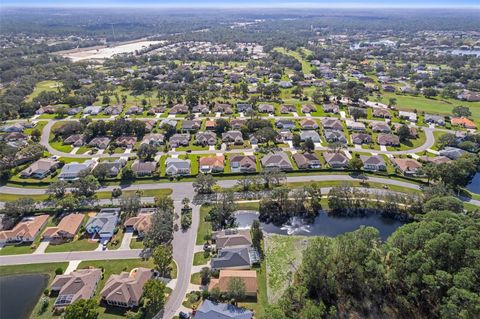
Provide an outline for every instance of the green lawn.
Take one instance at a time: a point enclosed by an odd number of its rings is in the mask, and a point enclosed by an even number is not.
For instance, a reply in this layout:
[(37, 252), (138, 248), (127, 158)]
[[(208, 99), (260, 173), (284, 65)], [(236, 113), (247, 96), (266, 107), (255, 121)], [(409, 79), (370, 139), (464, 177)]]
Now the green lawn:
[[(468, 102), (451, 99), (442, 99), (440, 96), (432, 99), (428, 99), (423, 96), (402, 95), (400, 94), (383, 92), (381, 102), (387, 104), (390, 98), (397, 98), (397, 104), (396, 108), (403, 110), (414, 110), (437, 114), (450, 115), (453, 107), (460, 105), (470, 107), (474, 121), (478, 123), (480, 122), (480, 102)], [(374, 101), (375, 97), (370, 97), (370, 100)]]
[(67, 145), (63, 144), (63, 142), (58, 141), (52, 142), (51, 140), (50, 144), (52, 147), (58, 151), (66, 153), (70, 153), (71, 152), (73, 148), (71, 145)]
[(191, 275), (191, 280), (189, 281), (193, 284), (200, 285), (201, 283), (201, 273), (199, 272), (197, 273), (195, 273)]
[(56, 92), (57, 90), (57, 86), (62, 84), (61, 82), (49, 80), (45, 80), (47, 81), (41, 81), (36, 84), (34, 89), (32, 93), (28, 96), (26, 98), (27, 101), (31, 101), (36, 97), (42, 92), (45, 91)]
[(24, 195), (8, 194), (0, 193), (0, 201), (6, 202), (7, 201), (14, 201), (20, 198), (30, 198), (36, 201), (42, 201), (47, 199), (48, 197), (48, 195)]
[(144, 245), (143, 240), (138, 240), (134, 238), (133, 237), (130, 243), (130, 248), (133, 249), (143, 249), (144, 247)]
[(8, 244), (1, 249), (0, 250), (0, 255), (11, 255), (26, 254), (30, 254), (32, 253), (36, 250), (33, 248), (31, 243), (27, 243), (25, 244), (22, 243), (18, 244)]
[(204, 252), (198, 252), (194, 254), (193, 265), (195, 266), (202, 265), (206, 265), (209, 260), (211, 259), (211, 255), (207, 255), (209, 256), (206, 258)]
[(45, 253), (60, 252), (83, 251), (91, 251), (97, 248), (99, 244), (99, 243), (95, 241), (91, 241), (88, 239), (84, 238), (82, 239), (78, 239), (65, 243), (57, 245), (54, 245), (50, 244), (47, 248)]
[(205, 204), (201, 206), (200, 211), (200, 220), (197, 235), (196, 241), (196, 245), (200, 245), (205, 243), (205, 238), (210, 236), (212, 231), (211, 223), (206, 221), (205, 222), (205, 218), (208, 214), (212, 207), (212, 206)]

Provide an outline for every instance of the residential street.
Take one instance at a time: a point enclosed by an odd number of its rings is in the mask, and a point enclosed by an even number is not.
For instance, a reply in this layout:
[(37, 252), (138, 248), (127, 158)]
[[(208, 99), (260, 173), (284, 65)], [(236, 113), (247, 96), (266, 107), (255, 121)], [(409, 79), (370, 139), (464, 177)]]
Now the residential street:
[(42, 263), (63, 262), (78, 260), (100, 260), (123, 259), (139, 258), (141, 250), (139, 249), (132, 250), (121, 250), (99, 251), (66, 252), (57, 253), (33, 254), (12, 255), (0, 256), (0, 265), (4, 266), (11, 265), (29, 264)]

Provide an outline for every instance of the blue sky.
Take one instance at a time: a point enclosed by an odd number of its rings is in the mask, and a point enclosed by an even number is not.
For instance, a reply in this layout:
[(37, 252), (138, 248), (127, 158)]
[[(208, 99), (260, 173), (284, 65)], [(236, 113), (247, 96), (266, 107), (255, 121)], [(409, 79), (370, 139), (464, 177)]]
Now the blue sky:
[(154, 6), (163, 7), (209, 7), (213, 8), (228, 7), (238, 8), (253, 7), (285, 7), (294, 8), (317, 7), (418, 7), (480, 7), (479, 0), (459, 0), (455, 1), (451, 0), (398, 0), (394, 1), (376, 0), (333, 0), (327, 1), (321, 0), (317, 1), (313, 0), (225, 0), (222, 1), (218, 0), (0, 0), (0, 6), (15, 6), (56, 7), (60, 6), (75, 7), (109, 6), (130, 7), (150, 7)]

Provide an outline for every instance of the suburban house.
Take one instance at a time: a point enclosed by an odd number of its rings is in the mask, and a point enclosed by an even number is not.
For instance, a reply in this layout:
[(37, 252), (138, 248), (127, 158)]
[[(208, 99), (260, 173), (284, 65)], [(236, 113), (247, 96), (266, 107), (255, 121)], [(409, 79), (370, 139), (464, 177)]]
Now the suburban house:
[(276, 121), (276, 127), (280, 129), (291, 130), (295, 128), (295, 124), (293, 120), (285, 119), (280, 119)]
[(420, 156), (419, 159), (420, 162), (429, 163), (435, 164), (435, 165), (447, 163), (451, 161), (448, 157), (444, 156), (437, 156), (433, 157), (425, 156)]
[(152, 175), (155, 171), (157, 166), (157, 162), (155, 161), (147, 161), (138, 159), (133, 162), (133, 163), (131, 167), (136, 176), (141, 176)]
[(451, 120), (451, 124), (455, 126), (460, 126), (469, 129), (476, 129), (476, 124), (472, 121), (467, 118), (461, 117), (452, 117)]
[(229, 104), (216, 103), (214, 107), (214, 111), (216, 112), (220, 112), (226, 114), (232, 114), (233, 112), (232, 106)]
[(275, 153), (267, 154), (261, 158), (261, 162), (262, 166), (266, 169), (270, 169), (277, 168), (281, 170), (292, 170), (293, 168), (287, 154), (282, 152), (279, 152)]
[(372, 141), (372, 139), (370, 135), (366, 133), (354, 133), (350, 135), (350, 136), (352, 143), (357, 144), (370, 144)]
[(215, 242), (215, 246), (217, 250), (221, 250), (225, 248), (238, 247), (236, 248), (243, 247), (252, 247), (252, 241), (249, 229), (227, 229), (221, 231), (215, 232), (212, 236), (212, 238)]
[(171, 108), (169, 112), (169, 114), (184, 114), (188, 113), (188, 106), (187, 106), (183, 104), (177, 104)]
[(322, 108), (325, 113), (333, 113), (338, 114), (340, 111), (340, 109), (338, 105), (334, 104), (324, 104)]
[(439, 125), (440, 126), (444, 126), (445, 124), (445, 118), (444, 116), (428, 114), (425, 114), (424, 116), (424, 120), (426, 123)]
[(124, 222), (124, 226), (126, 230), (131, 230), (137, 233), (138, 237), (143, 237), (146, 231), (150, 229), (152, 223), (152, 219), (154, 212), (155, 211), (150, 211), (142, 212), (142, 210), (141, 209), (137, 216), (134, 216), (129, 218)]
[(246, 120), (236, 118), (238, 119), (232, 119), (230, 122), (230, 126), (235, 130), (239, 130), (242, 126), (246, 124)]
[(205, 125), (205, 129), (208, 130), (214, 130), (216, 126), (216, 122), (215, 120), (207, 119), (206, 118)]
[(357, 107), (350, 107), (349, 106), (348, 111), (350, 115), (355, 114), (356, 116), (357, 117), (362, 118), (366, 118), (367, 116), (367, 110), (363, 108)]
[(279, 143), (286, 143), (287, 141), (291, 141), (293, 138), (293, 133), (289, 131), (282, 131), (278, 132), (278, 137), (277, 135), (276, 142)]
[(347, 119), (346, 122), (347, 129), (355, 131), (365, 131), (366, 129), (365, 124), (361, 122), (358, 122)]
[(407, 158), (394, 158), (393, 161), (394, 165), (400, 170), (402, 174), (406, 176), (410, 176), (417, 175), (417, 174), (419, 170), (422, 166), (419, 162), (413, 159)]
[(212, 270), (227, 269), (250, 269), (252, 264), (250, 258), (249, 248), (242, 247), (240, 248), (225, 248), (220, 251), (216, 257), (212, 258), (211, 262), (211, 266)]
[(72, 240), (80, 228), (82, 224), (84, 218), (84, 214), (69, 214), (64, 216), (57, 226), (53, 227), (47, 227), (41, 236), (44, 238), (56, 242), (61, 242), (65, 240)]
[(228, 303), (219, 303), (213, 302), (207, 299), (203, 302), (201, 306), (196, 310), (195, 319), (253, 319), (253, 312), (244, 308), (240, 308)]
[(325, 138), (328, 143), (340, 142), (341, 143), (347, 143), (347, 141), (343, 131), (333, 130), (329, 129), (325, 129), (323, 133)]
[(400, 145), (400, 141), (398, 136), (391, 134), (379, 133), (377, 137), (377, 143), (381, 145), (390, 146), (398, 146)]
[(210, 131), (206, 131), (202, 132), (198, 132), (195, 137), (197, 146), (198, 145), (215, 145), (216, 143), (216, 134)]
[(182, 123), (182, 130), (187, 131), (196, 131), (200, 129), (201, 127), (201, 121), (197, 120), (184, 120)]
[(177, 125), (177, 121), (173, 119), (167, 118), (161, 120), (160, 125), (161, 128), (165, 128), (169, 126), (173, 128), (175, 128)]
[(313, 130), (318, 128), (319, 127), (316, 121), (312, 119), (305, 119), (300, 122), (300, 124), (302, 129), (305, 130)]
[(274, 113), (274, 106), (270, 104), (259, 104), (258, 107), (258, 111), (261, 113)]
[(325, 129), (329, 129), (334, 130), (343, 131), (343, 127), (340, 121), (341, 120), (339, 120), (335, 118), (323, 118), (322, 121), (322, 125)]
[(125, 112), (126, 115), (136, 114), (140, 114), (143, 113), (143, 109), (138, 106), (132, 106), (128, 108)]
[(190, 135), (188, 134), (175, 134), (171, 136), (169, 140), (170, 147), (175, 148), (179, 147), (180, 146), (187, 146), (189, 145)]
[(360, 159), (362, 160), (364, 169), (370, 171), (385, 171), (387, 168), (386, 164), (383, 157), (379, 155), (374, 155), (370, 156), (366, 155), (360, 155)]
[(390, 133), (391, 131), (390, 127), (387, 123), (383, 122), (373, 122), (372, 121), (371, 126), (373, 132), (382, 133)]
[(372, 113), (374, 117), (383, 118), (390, 118), (391, 116), (389, 111), (386, 108), (374, 107)]
[(152, 146), (157, 147), (164, 144), (164, 141), (165, 137), (163, 134), (159, 133), (151, 133), (144, 136), (141, 142), (141, 144), (147, 144)]
[(135, 145), (137, 141), (137, 138), (133, 136), (120, 136), (115, 140), (115, 144), (118, 146), (129, 148), (133, 148)]
[(231, 172), (240, 172), (244, 173), (255, 172), (256, 170), (256, 157), (252, 155), (237, 155), (230, 157), (230, 164)]
[(297, 153), (292, 156), (299, 169), (314, 169), (321, 168), (321, 163), (319, 159), (315, 154), (311, 153)]
[(417, 114), (412, 112), (400, 111), (399, 112), (399, 118), (409, 120), (407, 121), (413, 122), (417, 122)]
[(111, 139), (107, 137), (95, 137), (90, 141), (88, 145), (99, 149), (106, 149), (110, 143)]
[(83, 114), (94, 115), (98, 115), (102, 110), (103, 109), (102, 106), (95, 106), (91, 105), (93, 106), (88, 106), (83, 109)]
[(444, 156), (450, 158), (450, 159), (455, 160), (462, 156), (463, 155), (469, 153), (466, 151), (458, 148), (452, 147), (446, 147), (438, 153), (442, 156)]
[(23, 133), (19, 132), (12, 132), (1, 136), (0, 137), (1, 140), (3, 137), (3, 140), (8, 142), (19, 141), (27, 141), (29, 137), (29, 136)]
[(78, 179), (83, 172), (89, 172), (95, 167), (96, 163), (96, 162), (92, 160), (88, 160), (82, 163), (72, 162), (64, 165), (59, 175), (58, 176), (59, 179), (64, 180), (73, 180)]
[(222, 154), (221, 156), (216, 156), (200, 157), (199, 160), (199, 168), (201, 172), (206, 173), (210, 173), (223, 172), (224, 170), (224, 166), (225, 158)]
[(304, 113), (309, 113), (316, 112), (316, 107), (310, 104), (306, 104), (302, 106), (301, 111)]
[(46, 177), (52, 173), (58, 168), (60, 164), (57, 160), (49, 158), (45, 158), (37, 160), (33, 163), (27, 168), (20, 172), (20, 176), (24, 178), (36, 178), (41, 179)]
[(126, 160), (120, 158), (112, 162), (108, 161), (103, 161), (98, 163), (94, 170), (94, 174), (95, 172), (96, 171), (105, 171), (107, 177), (115, 177), (120, 173), (122, 169), (126, 164)]
[(84, 135), (82, 134), (75, 134), (71, 135), (62, 142), (67, 145), (71, 145), (75, 147), (79, 147), (85, 144)]
[(181, 175), (189, 175), (190, 173), (190, 165), (191, 163), (189, 159), (183, 160), (184, 159), (172, 158), (167, 158), (165, 162), (166, 170), (166, 175), (170, 176)]
[(141, 122), (145, 123), (145, 128), (146, 132), (151, 132), (153, 130), (156, 125), (157, 121), (153, 119), (146, 119), (148, 120), (144, 120)]
[(54, 279), (50, 287), (51, 292), (59, 293), (54, 303), (54, 309), (61, 309), (81, 299), (87, 300), (93, 297), (97, 286), (102, 276), (102, 270), (97, 268), (92, 268), (88, 269), (77, 269), (68, 274), (57, 275)]
[(257, 295), (257, 289), (258, 291), (257, 282), (257, 276), (255, 270), (220, 270), (219, 278), (211, 278), (208, 288), (209, 291), (216, 288), (220, 290), (220, 292), (224, 293), (228, 291), (229, 281), (233, 278), (240, 278), (244, 284), (245, 290), (245, 296), (254, 297)]
[(164, 113), (166, 108), (164, 107), (166, 106), (159, 105), (158, 106), (152, 107), (148, 110), (147, 109), (147, 114), (151, 115)]
[(100, 212), (94, 216), (90, 217), (85, 226), (86, 232), (92, 236), (92, 238), (99, 238), (102, 243), (110, 240), (113, 235), (118, 223), (120, 215), (120, 208), (105, 208), (100, 210)]
[(211, 111), (210, 110), (208, 106), (204, 104), (198, 104), (192, 108), (192, 112), (194, 113), (198, 113), (207, 114)]
[(253, 111), (253, 108), (251, 104), (242, 103), (238, 103), (236, 107), (237, 108), (237, 112), (249, 112)]
[(46, 224), (48, 220), (49, 216), (47, 215), (39, 215), (37, 216), (25, 217), (16, 225), (10, 230), (6, 230), (0, 231), (0, 244), (12, 242), (33, 242), (41, 230)]
[(232, 130), (222, 133), (222, 142), (229, 144), (231, 144), (240, 145), (244, 143), (243, 136), (241, 132), (237, 130)]
[(152, 269), (138, 267), (129, 272), (122, 272), (119, 274), (114, 274), (110, 276), (100, 294), (101, 300), (112, 306), (116, 306), (126, 308), (131, 308), (139, 306), (141, 298), (143, 294), (143, 288), (147, 281), (154, 277), (154, 273)]
[(285, 104), (280, 107), (280, 113), (285, 114), (292, 112), (296, 112), (296, 107), (294, 105), (290, 104)]
[(320, 136), (317, 132), (312, 130), (307, 130), (309, 131), (301, 131), (300, 133), (300, 137), (301, 141), (307, 141), (305, 140), (310, 139), (315, 143), (320, 143), (321, 141)]
[(25, 128), (21, 123), (12, 123), (14, 124), (9, 124), (2, 127), (2, 132), (10, 133), (11, 132), (23, 132)]
[(464, 90), (459, 94), (457, 96), (458, 100), (462, 100), (470, 102), (476, 102), (480, 101), (480, 94), (477, 93), (469, 90)]
[(123, 109), (122, 105), (112, 105), (114, 106), (109, 106), (104, 109), (103, 113), (106, 115), (119, 115), (121, 113)]
[(324, 152), (323, 155), (325, 160), (330, 167), (335, 168), (344, 168), (348, 166), (349, 161), (348, 157), (341, 152)]

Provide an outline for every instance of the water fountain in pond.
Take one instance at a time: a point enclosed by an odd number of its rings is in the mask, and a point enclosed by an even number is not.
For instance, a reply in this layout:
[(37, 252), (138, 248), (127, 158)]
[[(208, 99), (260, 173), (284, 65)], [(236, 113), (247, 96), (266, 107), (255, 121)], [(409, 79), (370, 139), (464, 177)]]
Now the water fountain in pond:
[(305, 224), (304, 220), (298, 217), (292, 217), (287, 223), (283, 225), (280, 229), (286, 231), (288, 235), (295, 235), (301, 233), (310, 233), (310, 225), (306, 224)]

